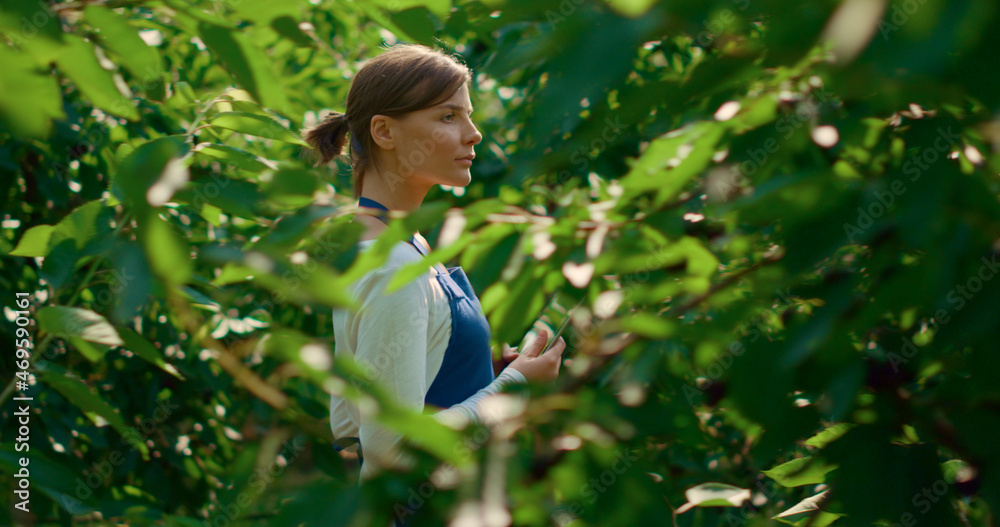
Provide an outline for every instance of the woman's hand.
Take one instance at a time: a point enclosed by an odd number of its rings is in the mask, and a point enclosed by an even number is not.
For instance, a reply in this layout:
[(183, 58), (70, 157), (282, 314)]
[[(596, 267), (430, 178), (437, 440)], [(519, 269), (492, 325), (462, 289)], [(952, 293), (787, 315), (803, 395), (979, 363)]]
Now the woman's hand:
[(494, 377), (498, 376), (503, 369), (520, 356), (516, 348), (510, 347), (507, 343), (503, 343), (503, 350), (500, 358), (493, 360)]
[(542, 353), (551, 333), (547, 328), (542, 328), (535, 339), (510, 363), (510, 367), (522, 373), (528, 382), (544, 382), (558, 379), (562, 353), (566, 346), (564, 339), (560, 336), (546, 352)]

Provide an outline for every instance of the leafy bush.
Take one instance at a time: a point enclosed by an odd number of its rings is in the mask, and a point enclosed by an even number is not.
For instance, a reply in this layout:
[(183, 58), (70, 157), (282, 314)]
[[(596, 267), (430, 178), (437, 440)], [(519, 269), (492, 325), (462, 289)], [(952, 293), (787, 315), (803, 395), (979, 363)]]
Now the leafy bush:
[[(632, 525), (670, 522), (674, 525), (993, 525), (1000, 506), (1000, 384), (997, 259), (1000, 254), (1000, 76), (993, 67), (1000, 42), (998, 7), (988, 0), (815, 1), (727, 0), (694, 3), (623, 0), (284, 2), (258, 0), (63, 2), (1, 1), (0, 186), (4, 203), (0, 292), (4, 297), (3, 340), (18, 342), (18, 301), (30, 300), (31, 359), (4, 352), (0, 467), (14, 475), (30, 459), (30, 515), (13, 506), (2, 513), (4, 524), (385, 525), (395, 512), (417, 525)], [(574, 304), (563, 376), (555, 385), (514, 388), (531, 393), (527, 407), (512, 405), (502, 425), (455, 430), (397, 408), (351, 364), (334, 360), (330, 308), (347, 305), (346, 284), (385, 260), (389, 246), (417, 227), (433, 241), (431, 259), (465, 267), (481, 299), (497, 343), (517, 344), (558, 290), (542, 320), (559, 325)], [(468, 188), (433, 188), (420, 211), (394, 222), (376, 248), (359, 256), (347, 167), (315, 168), (302, 154), (301, 131), (328, 109), (340, 109), (358, 63), (396, 40), (443, 46), (473, 68), (475, 116), (484, 136)], [(419, 463), (358, 487), (355, 456), (334, 451), (326, 406), (331, 391), (378, 403), (380, 420), (406, 434)], [(30, 396), (30, 437), (22, 437), (17, 396)], [(15, 500), (20, 478), (0, 485)]]

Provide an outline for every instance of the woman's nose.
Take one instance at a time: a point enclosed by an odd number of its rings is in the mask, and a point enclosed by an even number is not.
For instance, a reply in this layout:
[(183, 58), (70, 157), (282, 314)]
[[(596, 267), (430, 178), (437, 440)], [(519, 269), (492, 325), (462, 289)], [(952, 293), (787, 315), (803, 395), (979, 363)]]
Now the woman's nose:
[(483, 137), (475, 125), (470, 123), (471, 130), (471, 134), (467, 135), (467, 143), (473, 145), (477, 145), (482, 141)]

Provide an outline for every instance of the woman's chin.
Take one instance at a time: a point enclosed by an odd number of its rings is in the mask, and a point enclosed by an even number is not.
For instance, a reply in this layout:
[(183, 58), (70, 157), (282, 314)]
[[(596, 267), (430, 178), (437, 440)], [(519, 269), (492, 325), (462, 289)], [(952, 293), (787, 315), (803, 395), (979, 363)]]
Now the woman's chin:
[(450, 178), (450, 182), (444, 182), (441, 184), (453, 187), (464, 187), (468, 186), (471, 182), (471, 172), (467, 169), (462, 172), (458, 174), (454, 178)]
[(441, 171), (437, 172), (433, 177), (427, 177), (426, 180), (430, 183), (446, 187), (467, 187), (471, 182), (472, 178), (469, 168), (458, 169), (460, 170)]

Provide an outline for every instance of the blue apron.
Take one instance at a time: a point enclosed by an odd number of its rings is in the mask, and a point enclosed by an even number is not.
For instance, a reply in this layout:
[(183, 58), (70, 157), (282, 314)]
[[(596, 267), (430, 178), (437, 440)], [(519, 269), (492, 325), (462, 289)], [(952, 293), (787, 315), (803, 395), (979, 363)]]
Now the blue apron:
[[(489, 326), (478, 299), (464, 271), (460, 266), (448, 267), (438, 264), (439, 272), (435, 277), (448, 298), (451, 315), (451, 334), (441, 366), (425, 396), (425, 403), (442, 408), (448, 408), (463, 401), (491, 383), (494, 379), (490, 342), (491, 334)], [(388, 210), (384, 205), (362, 196), (359, 201), (359, 206)], [(414, 237), (409, 242), (421, 255), (427, 255)], [(375, 216), (384, 223), (389, 224), (383, 216)], [(404, 525), (397, 519), (397, 525)], [(336, 450), (343, 448), (335, 445)]]

